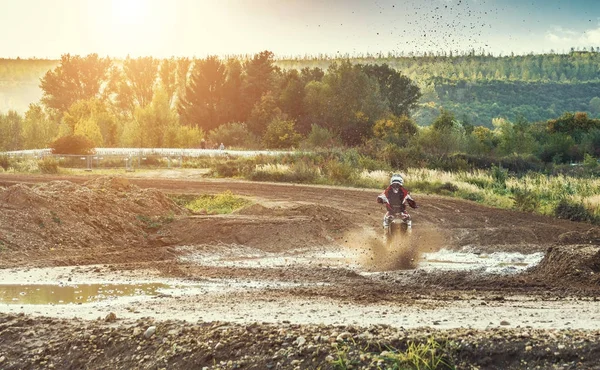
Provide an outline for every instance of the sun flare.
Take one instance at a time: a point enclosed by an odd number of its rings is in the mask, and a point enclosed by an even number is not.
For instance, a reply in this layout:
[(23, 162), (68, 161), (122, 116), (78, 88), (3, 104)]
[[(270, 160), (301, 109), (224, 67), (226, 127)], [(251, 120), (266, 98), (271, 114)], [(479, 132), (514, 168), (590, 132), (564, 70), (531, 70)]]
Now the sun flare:
[(136, 25), (143, 23), (146, 13), (147, 8), (144, 0), (112, 0), (112, 14), (113, 20), (116, 24), (125, 25)]

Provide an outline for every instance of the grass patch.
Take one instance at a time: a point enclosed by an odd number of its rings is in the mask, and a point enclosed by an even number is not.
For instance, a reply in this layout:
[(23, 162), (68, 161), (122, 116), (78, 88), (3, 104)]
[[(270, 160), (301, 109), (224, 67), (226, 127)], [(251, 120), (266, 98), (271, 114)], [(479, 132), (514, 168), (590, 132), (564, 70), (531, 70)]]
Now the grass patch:
[(446, 354), (447, 350), (431, 336), (426, 342), (422, 343), (408, 342), (408, 348), (404, 351), (400, 351), (394, 350), (382, 352), (378, 358), (386, 364), (385, 368), (396, 369), (426, 369), (430, 370), (439, 369), (453, 369), (455, 368), (450, 359), (448, 359)]
[(204, 195), (196, 198), (184, 205), (185, 207), (196, 213), (211, 214), (228, 214), (252, 204), (251, 200), (234, 195), (231, 191), (227, 191), (217, 195)]

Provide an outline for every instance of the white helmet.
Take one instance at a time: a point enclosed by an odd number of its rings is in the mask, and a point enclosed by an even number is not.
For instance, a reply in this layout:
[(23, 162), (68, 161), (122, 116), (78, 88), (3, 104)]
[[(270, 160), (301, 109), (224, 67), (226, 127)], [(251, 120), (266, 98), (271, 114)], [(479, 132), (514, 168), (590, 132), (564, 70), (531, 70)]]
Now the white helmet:
[(393, 174), (390, 181), (390, 185), (397, 183), (401, 186), (403, 186), (403, 178), (398, 174)]
[(400, 189), (400, 188), (403, 184), (403, 179), (400, 175), (396, 174), (393, 174), (390, 181), (390, 185), (392, 188), (392, 190), (394, 193), (398, 193)]

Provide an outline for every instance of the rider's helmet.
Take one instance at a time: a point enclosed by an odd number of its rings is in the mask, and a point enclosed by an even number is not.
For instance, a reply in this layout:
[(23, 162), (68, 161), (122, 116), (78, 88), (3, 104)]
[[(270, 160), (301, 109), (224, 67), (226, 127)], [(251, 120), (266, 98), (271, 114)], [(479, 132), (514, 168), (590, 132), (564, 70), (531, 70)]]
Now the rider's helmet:
[(398, 174), (393, 174), (390, 180), (390, 184), (392, 188), (392, 190), (397, 194), (400, 188), (403, 184), (403, 178)]

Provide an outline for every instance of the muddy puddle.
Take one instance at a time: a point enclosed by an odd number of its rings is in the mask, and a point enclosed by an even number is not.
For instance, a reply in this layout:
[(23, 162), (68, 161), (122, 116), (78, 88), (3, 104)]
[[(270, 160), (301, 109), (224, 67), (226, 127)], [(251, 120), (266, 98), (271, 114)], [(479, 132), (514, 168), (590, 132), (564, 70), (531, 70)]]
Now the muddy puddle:
[(153, 296), (157, 295), (159, 290), (169, 288), (168, 285), (160, 283), (142, 283), (140, 284), (91, 284), (69, 285), (37, 284), (0, 284), (0, 304), (26, 304), (30, 305), (57, 304), (80, 304), (100, 301), (122, 297), (139, 296)]
[[(226, 252), (220, 251), (202, 252), (187, 250), (188, 255), (182, 258), (185, 261), (200, 265), (213, 267), (276, 268), (295, 266), (310, 266), (315, 267), (322, 266), (348, 268), (361, 272), (366, 272), (370, 273), (379, 271), (390, 271), (389, 264), (383, 266), (377, 266), (369, 252), (362, 252), (352, 249), (333, 249), (319, 250), (311, 249), (291, 251), (286, 254), (264, 252), (256, 249), (241, 247), (231, 247)], [(521, 272), (539, 263), (544, 257), (543, 253), (524, 254), (499, 252), (495, 253), (476, 253), (465, 251), (452, 251), (444, 249), (434, 252), (420, 253), (413, 269), (431, 272), (438, 271), (477, 271), (482, 273), (499, 274), (512, 274)], [(388, 261), (396, 256), (394, 250), (388, 251), (378, 251), (379, 256), (375, 259)]]
[[(206, 279), (191, 281), (165, 278), (152, 271), (125, 272), (93, 266), (88, 268), (57, 268), (0, 270), (1, 291), (0, 312), (14, 314), (18, 313), (61, 318), (102, 319), (113, 312), (118, 319), (138, 319), (144, 317), (153, 317), (158, 320), (170, 320), (175, 318), (188, 321), (226, 321), (240, 323), (256, 322), (345, 325), (350, 324), (363, 325), (380, 324), (408, 328), (422, 327), (453, 328), (461, 327), (482, 328), (496, 327), (569, 328), (595, 329), (600, 326), (596, 302), (569, 300), (540, 302), (537, 297), (506, 296), (502, 301), (490, 300), (483, 296), (474, 296), (451, 302), (425, 299), (416, 301), (408, 305), (371, 303), (355, 304), (328, 299), (324, 297), (310, 298), (286, 294), (286, 288), (310, 285), (327, 285), (327, 283), (289, 282), (269, 280), (225, 279)], [(436, 254), (430, 264), (472, 265), (475, 263), (448, 263), (443, 254)], [(477, 260), (503, 260), (498, 256), (484, 257)], [(522, 262), (512, 255), (513, 263), (526, 263), (527, 259)], [(336, 260), (341, 256), (333, 254), (331, 260)], [(320, 263), (327, 263), (321, 258)]]

